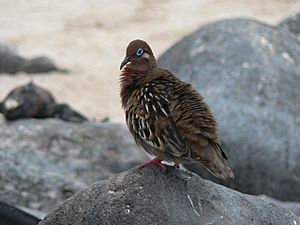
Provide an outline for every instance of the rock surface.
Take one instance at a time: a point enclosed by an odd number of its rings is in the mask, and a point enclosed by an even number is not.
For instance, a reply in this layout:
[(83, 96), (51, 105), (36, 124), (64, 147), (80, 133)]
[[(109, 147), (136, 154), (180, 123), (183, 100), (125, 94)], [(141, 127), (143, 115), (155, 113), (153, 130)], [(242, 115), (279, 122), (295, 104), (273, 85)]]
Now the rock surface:
[[(160, 57), (159, 64), (175, 73), (183, 80), (190, 83), (203, 94), (206, 101), (212, 108), (219, 123), (219, 128), (223, 146), (229, 158), (229, 162), (236, 176), (234, 180), (220, 182), (245, 193), (258, 194), (265, 194), (282, 200), (293, 201), (300, 201), (300, 153), (299, 149), (300, 143), (300, 106), (299, 102), (300, 90), (300, 43), (294, 35), (281, 29), (254, 21), (242, 19), (233, 19), (218, 22), (205, 26), (176, 44)], [(197, 166), (188, 166), (203, 176), (219, 182)]]
[(40, 221), (41, 220), (28, 213), (23, 211), (22, 210), (9, 205), (3, 202), (0, 202), (0, 224), (3, 225), (37, 225)]
[(282, 28), (286, 31), (288, 31), (296, 35), (300, 41), (300, 13), (299, 13), (295, 15), (282, 21), (278, 26)]
[(267, 196), (263, 195), (262, 196), (258, 196), (261, 198), (269, 201), (279, 205), (291, 211), (295, 214), (300, 217), (300, 202), (283, 202)]
[(198, 225), (206, 224), (215, 225), (229, 224), (248, 225), (282, 224), (293, 225), (300, 223), (299, 217), (285, 209), (277, 205), (253, 196), (240, 193), (201, 178), (173, 168), (169, 173), (163, 173), (159, 167), (147, 167), (141, 170), (139, 169), (133, 169), (111, 178), (105, 181), (99, 182), (83, 190), (64, 202), (61, 206), (47, 215), (40, 225), (65, 225), (69, 224), (76, 225), (94, 225), (111, 224), (134, 225), (147, 224)]
[(44, 73), (54, 71), (67, 72), (67, 71), (56, 66), (54, 62), (50, 58), (43, 56), (36, 57), (31, 59), (27, 59), (17, 54), (15, 50), (11, 47), (5, 44), (0, 42), (0, 73), (4, 73), (15, 74), (18, 72), (23, 71), (27, 73)]
[(142, 151), (138, 150), (126, 128), (122, 125), (107, 123), (86, 122), (81, 124), (75, 124), (53, 119), (38, 120), (30, 119), (7, 123), (4, 121), (0, 122), (0, 200), (10, 204), (48, 212), (64, 200), (87, 185), (111, 176), (115, 174), (133, 167), (146, 159), (145, 155)]

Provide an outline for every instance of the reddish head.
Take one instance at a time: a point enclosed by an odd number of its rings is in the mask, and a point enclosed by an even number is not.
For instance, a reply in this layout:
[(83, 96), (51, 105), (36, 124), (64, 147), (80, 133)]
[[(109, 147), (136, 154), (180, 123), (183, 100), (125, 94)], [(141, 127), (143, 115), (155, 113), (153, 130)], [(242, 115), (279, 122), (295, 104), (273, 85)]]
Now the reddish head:
[(139, 71), (145, 71), (152, 68), (156, 66), (156, 61), (152, 51), (150, 47), (145, 41), (137, 39), (130, 42), (127, 48), (126, 52), (126, 56), (122, 63), (121, 64), (120, 69), (124, 68), (123, 67)]

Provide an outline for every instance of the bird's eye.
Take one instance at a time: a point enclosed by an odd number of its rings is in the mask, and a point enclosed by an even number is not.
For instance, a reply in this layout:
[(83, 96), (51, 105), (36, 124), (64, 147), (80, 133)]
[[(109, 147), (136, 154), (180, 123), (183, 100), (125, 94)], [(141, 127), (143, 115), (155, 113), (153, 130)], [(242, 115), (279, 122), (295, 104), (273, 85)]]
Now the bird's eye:
[(145, 51), (141, 48), (138, 48), (136, 52), (137, 57), (138, 56), (141, 56), (144, 52)]

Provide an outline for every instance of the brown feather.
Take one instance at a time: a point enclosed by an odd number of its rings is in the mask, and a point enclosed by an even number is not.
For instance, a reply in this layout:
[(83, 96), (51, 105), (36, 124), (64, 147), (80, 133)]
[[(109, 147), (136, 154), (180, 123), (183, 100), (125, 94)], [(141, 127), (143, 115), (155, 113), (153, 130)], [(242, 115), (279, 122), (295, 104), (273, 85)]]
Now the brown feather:
[[(132, 62), (123, 69), (120, 79), (121, 90), (120, 94), (123, 106), (126, 116), (126, 122), (137, 144), (149, 153), (165, 160), (177, 163), (198, 161), (203, 163), (211, 173), (220, 178), (234, 177), (233, 173), (229, 167), (227, 162), (227, 158), (221, 147), (217, 131), (217, 125), (212, 112), (201, 96), (191, 85), (181, 81), (170, 72), (157, 66), (152, 51), (147, 51), (150, 56), (147, 60), (139, 59), (133, 59)], [(127, 57), (135, 58), (129, 54), (135, 54), (135, 50), (130, 43), (127, 52)], [(133, 45), (136, 49), (145, 46), (145, 42), (138, 42)], [(151, 49), (147, 44), (146, 48)], [(144, 68), (141, 72), (140, 68)]]

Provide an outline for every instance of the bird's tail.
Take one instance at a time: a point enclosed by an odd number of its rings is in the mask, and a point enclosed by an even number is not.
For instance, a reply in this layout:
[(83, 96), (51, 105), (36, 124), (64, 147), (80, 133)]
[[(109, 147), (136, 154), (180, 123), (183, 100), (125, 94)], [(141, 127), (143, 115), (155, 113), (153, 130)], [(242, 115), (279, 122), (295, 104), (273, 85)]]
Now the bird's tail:
[(206, 152), (205, 150), (207, 160), (203, 160), (202, 163), (204, 164), (208, 171), (209, 171), (215, 176), (218, 178), (223, 179), (230, 178), (234, 178), (234, 174), (230, 168), (227, 162), (227, 157), (219, 144), (215, 143), (210, 143), (206, 148)]

